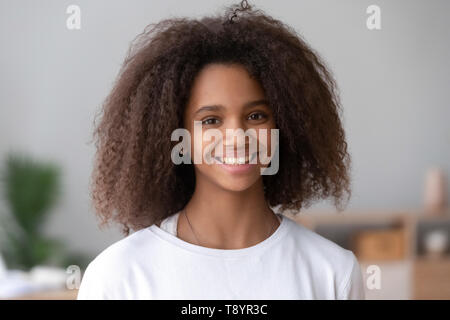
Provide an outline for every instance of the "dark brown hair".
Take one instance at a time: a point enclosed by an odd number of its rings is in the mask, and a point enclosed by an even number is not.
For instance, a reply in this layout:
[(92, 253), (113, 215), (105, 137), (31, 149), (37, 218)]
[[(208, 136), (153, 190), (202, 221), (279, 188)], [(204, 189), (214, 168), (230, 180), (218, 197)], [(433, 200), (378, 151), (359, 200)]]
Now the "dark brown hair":
[(275, 175), (263, 177), (266, 199), (271, 207), (279, 206), (280, 211), (288, 209), (299, 210), (310, 205), (312, 201), (332, 196), (336, 207), (341, 210), (344, 192), (350, 197), (350, 181), (349, 177), (350, 159), (340, 118), (340, 102), (334, 79), (323, 61), (292, 28), (266, 14), (261, 10), (255, 10), (245, 0), (239, 5), (232, 5), (222, 13), (198, 19), (172, 18), (148, 25), (133, 41), (111, 91), (105, 100), (98, 115), (102, 115), (101, 122), (95, 126), (94, 136), (97, 150), (91, 184), (94, 209), (104, 224), (113, 220), (121, 225), (125, 234), (151, 225), (183, 208), (192, 195), (195, 185), (193, 164), (174, 165), (170, 157), (173, 143), (170, 138), (173, 130), (182, 127), (182, 117), (195, 75), (208, 63), (237, 63), (245, 67), (251, 76), (259, 81), (273, 110), (279, 134), (279, 172)]

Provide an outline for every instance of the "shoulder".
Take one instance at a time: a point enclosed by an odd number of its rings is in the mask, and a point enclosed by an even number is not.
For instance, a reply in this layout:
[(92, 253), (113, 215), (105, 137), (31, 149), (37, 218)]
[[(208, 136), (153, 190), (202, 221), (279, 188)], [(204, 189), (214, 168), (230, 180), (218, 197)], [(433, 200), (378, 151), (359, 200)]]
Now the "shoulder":
[[(118, 262), (129, 262), (137, 257), (136, 253), (141, 252), (146, 247), (152, 244), (149, 240), (149, 235), (151, 234), (147, 228), (143, 228), (112, 244), (105, 249), (99, 254), (97, 255), (91, 263), (92, 266), (99, 267), (101, 268), (113, 265), (118, 266), (125, 266), (128, 265), (124, 263), (116, 264), (114, 263)], [(114, 271), (118, 271), (117, 269)]]
[(138, 258), (141, 251), (152, 242), (148, 240), (149, 231), (146, 229), (141, 229), (126, 237), (110, 245), (95, 257), (88, 265), (83, 274), (82, 280), (80, 285), (77, 299), (104, 299), (115, 298), (115, 294), (122, 292), (126, 283), (125, 281), (132, 276), (134, 263)]
[(328, 262), (332, 262), (338, 268), (347, 266), (350, 261), (352, 260), (353, 252), (340, 246), (334, 242), (328, 239), (312, 230), (307, 228), (288, 217), (288, 224), (290, 225), (289, 240), (295, 242), (296, 246), (300, 252), (310, 257), (310, 258), (318, 260), (325, 263)]
[(357, 299), (364, 299), (364, 293), (362, 275), (358, 260), (352, 251), (344, 248), (314, 231), (309, 229), (290, 218), (287, 220), (290, 225), (290, 235), (289, 240), (296, 249), (296, 254), (310, 265), (313, 274), (317, 281), (324, 281), (327, 283), (333, 283), (335, 293), (337, 298), (342, 299), (354, 298)]

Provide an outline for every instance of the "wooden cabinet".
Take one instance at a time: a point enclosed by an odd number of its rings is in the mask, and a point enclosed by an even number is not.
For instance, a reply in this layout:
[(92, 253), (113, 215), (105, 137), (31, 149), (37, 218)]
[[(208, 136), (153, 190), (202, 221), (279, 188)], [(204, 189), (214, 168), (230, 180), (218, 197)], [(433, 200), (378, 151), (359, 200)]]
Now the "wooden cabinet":
[(73, 290), (56, 290), (41, 292), (34, 293), (18, 297), (15, 297), (14, 300), (76, 300), (78, 292), (79, 291), (75, 289)]
[(384, 287), (378, 292), (366, 289), (366, 298), (371, 299), (450, 299), (450, 247), (441, 257), (427, 258), (424, 240), (426, 234), (435, 229), (443, 230), (450, 236), (450, 211), (445, 211), (440, 215), (428, 216), (419, 210), (407, 210), (403, 211), (370, 211), (329, 213), (315, 212), (302, 213), (288, 216), (304, 226), (354, 252), (358, 259), (362, 268), (364, 279), (368, 276), (364, 273), (366, 266), (375, 264), (379, 266), (382, 272)]
[(415, 261), (414, 266), (414, 299), (450, 299), (450, 258), (443, 259), (421, 258)]
[(356, 256), (361, 260), (396, 260), (403, 259), (406, 257), (404, 228), (391, 228), (384, 230), (365, 231), (355, 232), (355, 233), (351, 240), (351, 246)]

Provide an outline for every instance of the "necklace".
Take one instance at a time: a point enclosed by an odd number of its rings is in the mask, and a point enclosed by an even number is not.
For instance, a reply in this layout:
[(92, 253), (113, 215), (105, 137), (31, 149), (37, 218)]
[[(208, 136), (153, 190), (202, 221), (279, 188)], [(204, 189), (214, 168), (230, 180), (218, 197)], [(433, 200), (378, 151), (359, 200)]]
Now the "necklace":
[[(199, 242), (198, 238), (195, 233), (190, 222), (186, 212), (186, 209), (183, 209), (183, 212), (187, 220), (191, 230), (195, 238), (196, 238), (197, 244), (198, 245), (200, 246), (200, 242)], [(269, 236), (272, 232), (274, 228), (274, 227), (273, 225), (271, 229), (270, 229), (268, 234), (266, 238), (270, 237)]]

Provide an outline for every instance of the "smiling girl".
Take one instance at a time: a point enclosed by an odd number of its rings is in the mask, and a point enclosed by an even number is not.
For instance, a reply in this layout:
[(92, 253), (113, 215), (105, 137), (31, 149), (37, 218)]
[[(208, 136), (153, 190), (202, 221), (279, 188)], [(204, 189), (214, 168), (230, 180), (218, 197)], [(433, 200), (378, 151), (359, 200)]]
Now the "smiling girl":
[[(289, 210), (295, 214), (315, 200), (332, 196), (336, 207), (341, 208), (344, 195), (350, 196), (349, 175), (350, 160), (339, 114), (339, 102), (332, 77), (319, 56), (289, 27), (259, 10), (253, 10), (245, 0), (238, 6), (232, 6), (223, 14), (200, 19), (172, 18), (150, 25), (131, 48), (110, 94), (103, 105), (103, 117), (96, 129), (97, 153), (92, 182), (95, 209), (103, 224), (112, 221), (121, 224), (126, 237), (108, 247), (91, 262), (86, 270), (79, 290), (78, 299), (365, 299), (361, 271), (354, 254), (297, 223), (282, 212)], [(203, 130), (216, 129), (225, 137), (221, 145), (222, 155), (213, 153), (214, 163), (175, 163), (170, 159), (175, 142), (170, 139), (173, 131), (182, 127), (192, 134), (191, 149), (182, 151), (186, 158), (198, 152), (202, 155), (209, 142), (203, 135), (194, 135), (194, 123), (200, 123)], [(260, 170), (271, 165), (262, 163), (260, 153), (249, 152), (249, 138), (240, 143), (228, 138), (226, 130), (280, 131), (277, 147), (279, 163), (275, 174), (262, 175)], [(269, 140), (260, 142), (271, 151), (273, 141)]]

